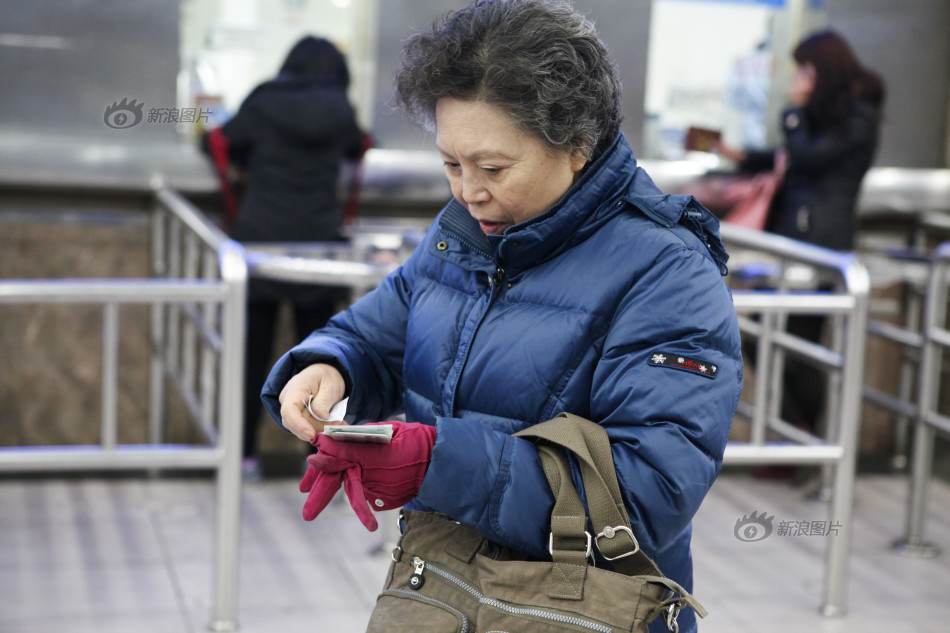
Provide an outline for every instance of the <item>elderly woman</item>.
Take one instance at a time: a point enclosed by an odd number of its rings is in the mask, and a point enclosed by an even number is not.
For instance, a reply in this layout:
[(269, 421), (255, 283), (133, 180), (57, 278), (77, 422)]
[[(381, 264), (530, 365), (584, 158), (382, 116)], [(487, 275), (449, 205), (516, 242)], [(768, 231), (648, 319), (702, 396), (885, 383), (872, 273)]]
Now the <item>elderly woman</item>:
[[(488, 540), (531, 557), (546, 558), (553, 498), (534, 444), (511, 434), (566, 411), (594, 421), (607, 430), (627, 512), (640, 545), (668, 577), (691, 588), (690, 521), (717, 475), (740, 392), (742, 371), (737, 321), (730, 294), (722, 279), (726, 257), (713, 216), (690, 197), (664, 195), (639, 166), (620, 128), (620, 88), (615, 69), (591, 24), (566, 4), (536, 0), (484, 0), (447, 16), (444, 22), (408, 40), (397, 82), (397, 98), (413, 120), (433, 130), (453, 195), (409, 260), (376, 288), (286, 354), (273, 369), (262, 394), (269, 412), (301, 440), (313, 441), (334, 404), (348, 396), (347, 421), (357, 423), (385, 419), (402, 410), (407, 422), (396, 427), (407, 441), (380, 447), (360, 468), (405, 468), (414, 473), (374, 504), (384, 509), (409, 500), (408, 508), (440, 513), (473, 527)], [(303, 511), (311, 519), (330, 499), (323, 495)], [(680, 617), (682, 632), (696, 628), (692, 613)], [(367, 527), (376, 527), (364, 501), (360, 515)]]

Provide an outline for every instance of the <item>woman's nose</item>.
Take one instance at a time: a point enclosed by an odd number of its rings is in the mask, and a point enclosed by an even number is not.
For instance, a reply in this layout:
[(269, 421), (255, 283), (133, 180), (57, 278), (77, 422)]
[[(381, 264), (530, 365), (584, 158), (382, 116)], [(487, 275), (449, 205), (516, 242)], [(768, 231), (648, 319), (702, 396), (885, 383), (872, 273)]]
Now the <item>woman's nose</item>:
[(462, 201), (467, 204), (483, 202), (487, 201), (489, 197), (488, 192), (480, 178), (473, 174), (469, 173), (463, 173), (462, 178)]

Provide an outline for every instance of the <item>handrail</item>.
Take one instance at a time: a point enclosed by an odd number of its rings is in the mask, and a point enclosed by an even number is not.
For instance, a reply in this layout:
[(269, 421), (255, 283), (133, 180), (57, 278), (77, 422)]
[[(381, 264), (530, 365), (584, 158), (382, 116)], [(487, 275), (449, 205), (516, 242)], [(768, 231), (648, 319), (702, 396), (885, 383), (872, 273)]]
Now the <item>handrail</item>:
[[(299, 245), (255, 245), (245, 249), (227, 236), (177, 193), (160, 185), (155, 191), (151, 226), (153, 278), (142, 280), (78, 280), (0, 281), (0, 302), (98, 302), (103, 304), (109, 331), (104, 334), (104, 382), (115, 381), (115, 310), (123, 303), (151, 304), (152, 346), (149, 413), (151, 440), (157, 447), (124, 447), (109, 439), (99, 454), (88, 447), (23, 451), (12, 457), (0, 451), (0, 471), (36, 468), (44, 451), (56, 451), (59, 468), (208, 467), (218, 472), (215, 577), (212, 629), (235, 630), (240, 501), (240, 458), (244, 312), (247, 276), (352, 286), (355, 291), (372, 287), (400, 262), (362, 262), (340, 245), (311, 245), (301, 254)], [(758, 324), (743, 316), (744, 331), (759, 337), (760, 358), (776, 357), (759, 368), (770, 379), (761, 381), (752, 407), (753, 443), (730, 442), (726, 450), (726, 464), (817, 463), (834, 467), (832, 517), (843, 525), (837, 538), (829, 542), (823, 612), (829, 616), (843, 613), (850, 531), (863, 349), (869, 286), (866, 268), (853, 257), (763, 233), (723, 224), (722, 235), (731, 251), (757, 251), (778, 260), (780, 272), (799, 262), (835, 278), (836, 293), (800, 291), (781, 285), (778, 292), (734, 291), (733, 298), (739, 315), (761, 314)], [(794, 346), (795, 352), (836, 373), (837, 414), (826, 438), (812, 437), (781, 421), (777, 414), (779, 363)], [(187, 448), (161, 446), (165, 376), (181, 391), (211, 446)], [(785, 315), (798, 312), (815, 312), (835, 316), (837, 329), (834, 349), (801, 344), (781, 331)], [(784, 435), (792, 444), (767, 441), (766, 430)], [(104, 387), (103, 403), (115, 402), (114, 387)], [(114, 413), (104, 414), (103, 429), (115, 429)], [(416, 245), (404, 233), (400, 257)], [(50, 459), (42, 468), (55, 468)]]
[(893, 544), (895, 550), (908, 556), (930, 558), (939, 554), (939, 547), (925, 538), (926, 517), (929, 498), (929, 482), (932, 475), (935, 441), (937, 432), (950, 433), (950, 421), (938, 411), (944, 348), (950, 347), (950, 332), (946, 324), (948, 289), (950, 282), (950, 242), (943, 242), (936, 247), (931, 255), (925, 293), (919, 345), (913, 346), (919, 353), (918, 388), (912, 403), (897, 398), (898, 403), (908, 407), (913, 425), (914, 439), (910, 461), (911, 473), (904, 536)]
[(229, 239), (222, 229), (212, 222), (182, 196), (166, 186), (160, 184), (154, 193), (157, 203), (163, 206), (176, 216), (182, 224), (194, 234), (209, 248), (215, 251), (220, 251)]
[[(893, 543), (893, 549), (900, 554), (917, 558), (930, 558), (938, 555), (939, 547), (925, 538), (926, 517), (929, 495), (929, 480), (932, 474), (936, 432), (950, 433), (950, 419), (937, 411), (941, 382), (943, 348), (950, 347), (950, 334), (944, 322), (948, 294), (947, 283), (950, 249), (950, 218), (946, 213), (929, 211), (930, 205), (922, 203), (904, 208), (914, 215), (901, 237), (902, 245), (865, 253), (865, 257), (880, 270), (892, 272), (887, 281), (900, 285), (904, 302), (900, 324), (875, 320), (868, 322), (868, 335), (896, 344), (900, 352), (896, 390), (894, 394), (870, 385), (864, 387), (864, 399), (892, 414), (894, 423), (894, 450), (891, 464), (900, 470), (909, 466), (909, 486), (904, 535)], [(950, 183), (949, 177), (944, 174), (944, 183)], [(907, 445), (912, 434), (913, 446)]]
[[(62, 471), (70, 470), (209, 469), (217, 473), (214, 588), (211, 628), (218, 631), (236, 630), (237, 565), (239, 552), (241, 415), (243, 353), (247, 273), (242, 246), (230, 240), (189, 203), (172, 190), (159, 186), (153, 192), (154, 211), (152, 223), (153, 277), (137, 279), (0, 279), (0, 304), (89, 304), (102, 306), (102, 400), (99, 444), (78, 446), (0, 447), (0, 472)], [(118, 442), (119, 312), (124, 305), (149, 305), (152, 313), (152, 352), (149, 393), (150, 442), (146, 444), (122, 444)], [(211, 440), (205, 445), (164, 444), (161, 429), (165, 375), (173, 375), (196, 425)], [(187, 243), (184, 250), (169, 242), (174, 238)], [(186, 334), (174, 340), (165, 335), (171, 332)], [(189, 359), (202, 358), (197, 365)]]
[[(733, 289), (734, 304), (740, 316), (740, 329), (757, 340), (758, 365), (753, 403), (740, 403), (739, 414), (752, 419), (750, 442), (729, 441), (723, 463), (742, 465), (765, 464), (821, 464), (825, 466), (826, 489), (831, 498), (830, 517), (842, 526), (837, 536), (828, 543), (822, 613), (827, 616), (840, 616), (846, 612), (847, 568), (851, 545), (854, 485), (860, 422), (860, 403), (864, 361), (864, 342), (871, 286), (867, 269), (854, 255), (833, 251), (771, 234), (722, 223), (720, 234), (733, 256), (750, 250), (777, 262), (776, 288), (766, 291)], [(832, 374), (828, 422), (824, 439), (797, 429), (780, 418), (781, 376), (787, 352), (793, 354)], [(797, 313), (823, 314), (833, 316), (832, 348), (802, 340), (784, 332), (786, 315)], [(791, 265), (804, 265), (817, 272), (818, 277), (835, 289), (831, 292), (795, 289), (785, 276)], [(762, 315), (759, 323), (744, 317), (745, 313)], [(783, 438), (780, 442), (768, 441), (768, 431)]]
[[(934, 244), (939, 244), (950, 237), (950, 219), (946, 213), (927, 211), (927, 206), (917, 207), (911, 216), (912, 222), (907, 223), (898, 234), (899, 244), (884, 248), (870, 249), (862, 254), (875, 273), (875, 279), (880, 284), (898, 285), (902, 295), (901, 324), (896, 324), (881, 320), (870, 320), (867, 334), (895, 344), (900, 348), (896, 394), (892, 394), (867, 384), (863, 390), (866, 401), (891, 414), (894, 422), (894, 447), (891, 459), (892, 466), (899, 470), (905, 469), (909, 461), (908, 437), (917, 412), (915, 389), (915, 372), (919, 370), (924, 340), (921, 334), (925, 296), (929, 278), (933, 275)], [(915, 556), (930, 555), (932, 550), (924, 546), (920, 549), (905, 546), (899, 542), (894, 546), (901, 552)], [(894, 242), (893, 227), (888, 227), (889, 241)]]

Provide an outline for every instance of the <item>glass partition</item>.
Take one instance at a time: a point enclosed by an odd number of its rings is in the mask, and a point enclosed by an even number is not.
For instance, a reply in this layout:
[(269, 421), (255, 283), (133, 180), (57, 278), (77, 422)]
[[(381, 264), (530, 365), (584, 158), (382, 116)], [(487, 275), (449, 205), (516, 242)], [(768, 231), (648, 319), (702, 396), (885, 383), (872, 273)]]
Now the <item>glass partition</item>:
[(654, 0), (652, 7), (645, 104), (644, 158), (676, 160), (686, 158), (690, 150), (705, 150), (710, 138), (718, 137), (731, 146), (761, 148), (777, 143), (777, 118), (783, 103), (791, 66), (790, 51), (804, 33), (819, 27), (824, 21), (824, 0)]

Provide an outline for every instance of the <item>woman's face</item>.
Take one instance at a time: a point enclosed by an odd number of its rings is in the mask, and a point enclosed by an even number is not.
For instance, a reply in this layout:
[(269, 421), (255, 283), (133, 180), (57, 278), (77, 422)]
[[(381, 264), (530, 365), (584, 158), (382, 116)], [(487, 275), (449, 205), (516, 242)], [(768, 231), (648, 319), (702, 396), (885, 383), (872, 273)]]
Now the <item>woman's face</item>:
[(486, 234), (501, 234), (509, 227), (541, 214), (558, 201), (576, 180), (586, 161), (580, 152), (554, 151), (535, 137), (516, 128), (505, 109), (479, 101), (463, 101), (444, 97), (438, 101), (436, 109), (436, 143), (445, 164), (445, 169), (454, 198), (466, 206)]
[(797, 65), (789, 87), (789, 101), (791, 105), (801, 106), (805, 105), (809, 100), (815, 89), (817, 77), (815, 66), (810, 61)]

